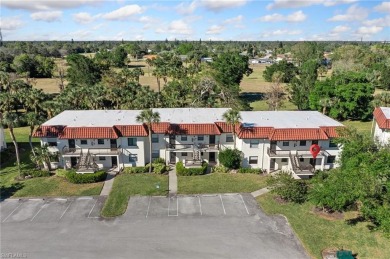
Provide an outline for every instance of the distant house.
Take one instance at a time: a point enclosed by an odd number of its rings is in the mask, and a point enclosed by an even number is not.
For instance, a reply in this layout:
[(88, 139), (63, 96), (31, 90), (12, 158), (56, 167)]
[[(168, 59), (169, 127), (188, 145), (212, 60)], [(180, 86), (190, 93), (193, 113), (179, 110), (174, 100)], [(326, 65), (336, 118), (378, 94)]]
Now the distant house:
[(260, 63), (258, 59), (252, 59), (248, 61), (250, 62), (248, 63), (252, 64), (256, 64)]
[(210, 57), (203, 57), (205, 58), (201, 58), (201, 62), (213, 62), (213, 59)]
[(390, 107), (377, 107), (374, 112), (374, 121), (375, 125), (374, 132), (374, 136), (375, 140), (379, 142), (382, 145), (390, 144)]

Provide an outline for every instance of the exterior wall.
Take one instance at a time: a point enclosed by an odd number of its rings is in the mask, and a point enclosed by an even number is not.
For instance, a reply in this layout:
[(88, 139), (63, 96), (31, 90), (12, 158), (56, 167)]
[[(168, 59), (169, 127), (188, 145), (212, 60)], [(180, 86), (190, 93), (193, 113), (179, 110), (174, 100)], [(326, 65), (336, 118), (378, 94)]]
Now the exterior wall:
[(390, 130), (382, 129), (381, 130), (376, 122), (375, 121), (374, 139), (380, 143), (381, 145), (385, 145), (390, 144)]
[[(123, 137), (118, 139), (118, 145), (120, 145), (121, 149), (120, 161), (121, 167), (142, 166), (147, 165), (145, 164), (149, 162), (149, 144), (148, 137), (133, 137), (136, 138), (136, 146), (129, 146), (128, 143), (128, 138), (131, 138), (129, 137)], [(129, 159), (130, 155), (137, 155), (137, 162), (130, 162)]]
[[(268, 165), (268, 160), (267, 163), (264, 161), (268, 159), (266, 157), (267, 147), (269, 147), (269, 140), (263, 139), (255, 139), (259, 141), (259, 143), (257, 147), (250, 147), (250, 143), (251, 139), (237, 139), (237, 145), (236, 147), (243, 152), (244, 157), (243, 158), (242, 166), (244, 167), (257, 168), (264, 168), (265, 164)], [(249, 158), (252, 156), (257, 156), (257, 164), (249, 164)]]

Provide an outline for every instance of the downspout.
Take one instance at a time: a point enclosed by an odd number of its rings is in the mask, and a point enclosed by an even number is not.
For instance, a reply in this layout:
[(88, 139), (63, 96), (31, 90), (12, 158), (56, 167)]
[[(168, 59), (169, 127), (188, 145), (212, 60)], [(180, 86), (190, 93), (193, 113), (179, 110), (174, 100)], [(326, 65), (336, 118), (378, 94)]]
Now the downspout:
[(265, 143), (265, 139), (263, 139), (263, 143), (262, 158), (262, 162), (261, 169), (265, 169), (263, 168), (264, 162), (264, 155)]

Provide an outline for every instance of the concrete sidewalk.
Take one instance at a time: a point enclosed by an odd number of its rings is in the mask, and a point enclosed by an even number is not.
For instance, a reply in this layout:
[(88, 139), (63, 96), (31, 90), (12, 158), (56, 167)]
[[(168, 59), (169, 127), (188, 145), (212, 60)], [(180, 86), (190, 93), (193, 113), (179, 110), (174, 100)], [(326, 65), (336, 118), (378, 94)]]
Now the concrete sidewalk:
[(266, 187), (264, 188), (263, 188), (259, 190), (252, 192), (251, 195), (255, 198), (269, 192), (270, 190)]
[(105, 179), (104, 185), (100, 194), (100, 196), (108, 196), (112, 188), (115, 176), (117, 173), (118, 172), (111, 170), (113, 171), (108, 171), (107, 174), (106, 181)]
[(177, 185), (178, 185), (177, 180), (176, 170), (174, 166), (169, 172), (169, 196), (176, 196), (178, 188)]

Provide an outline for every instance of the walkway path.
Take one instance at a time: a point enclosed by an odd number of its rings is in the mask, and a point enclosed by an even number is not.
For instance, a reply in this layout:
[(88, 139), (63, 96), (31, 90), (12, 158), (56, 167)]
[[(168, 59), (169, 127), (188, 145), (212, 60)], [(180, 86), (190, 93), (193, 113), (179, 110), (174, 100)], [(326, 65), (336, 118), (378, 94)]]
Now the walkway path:
[(177, 180), (176, 170), (174, 166), (169, 172), (169, 196), (176, 196), (178, 188), (177, 185), (178, 185)]
[(270, 190), (266, 187), (264, 188), (263, 188), (259, 190), (252, 192), (251, 195), (255, 198), (269, 192)]
[(107, 174), (106, 181), (105, 179), (104, 185), (100, 194), (100, 196), (108, 196), (112, 188), (114, 180), (114, 178), (117, 173), (116, 171), (108, 171)]

